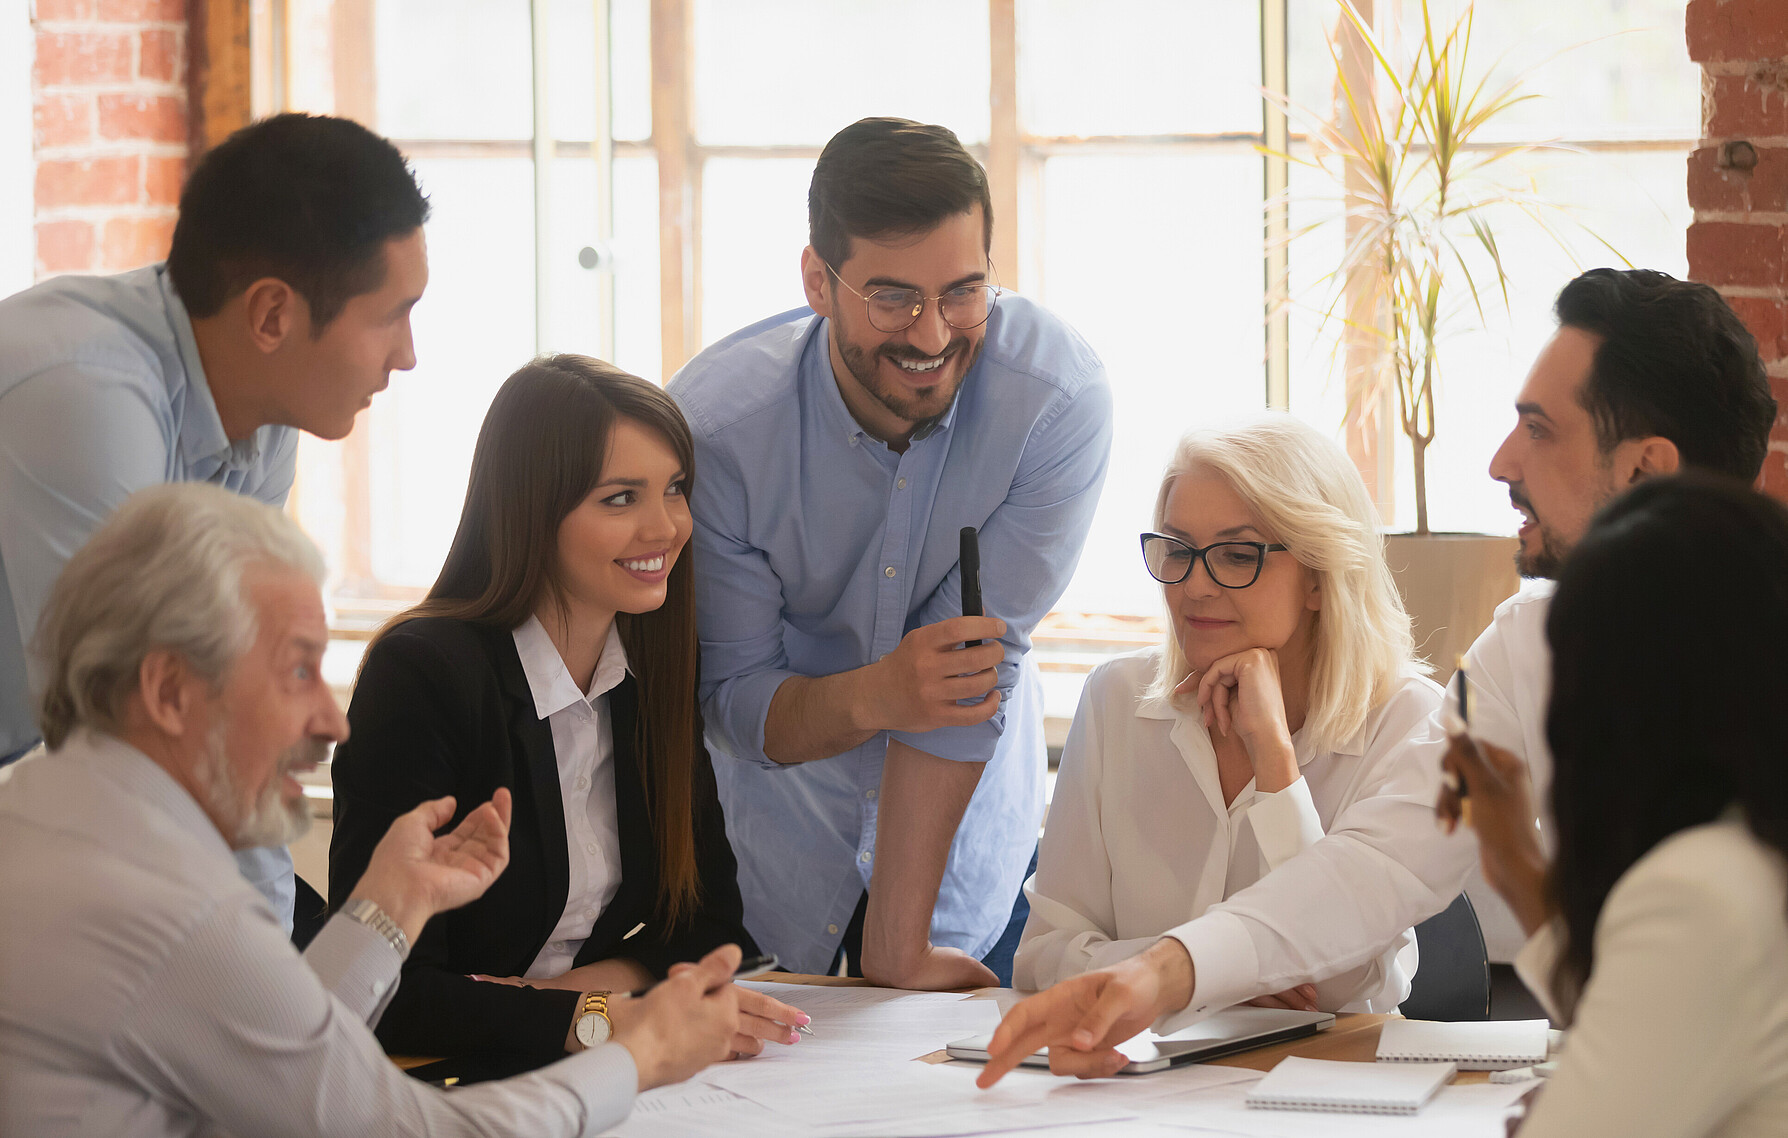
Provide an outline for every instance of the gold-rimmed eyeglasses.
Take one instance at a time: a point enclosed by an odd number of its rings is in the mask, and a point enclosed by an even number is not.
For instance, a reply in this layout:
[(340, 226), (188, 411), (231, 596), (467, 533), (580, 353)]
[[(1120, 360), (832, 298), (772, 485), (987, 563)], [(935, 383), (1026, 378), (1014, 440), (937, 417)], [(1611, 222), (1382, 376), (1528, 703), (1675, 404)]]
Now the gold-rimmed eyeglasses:
[(840, 285), (865, 302), (868, 320), (872, 327), (886, 333), (897, 333), (905, 330), (917, 322), (926, 304), (935, 302), (944, 321), (953, 329), (964, 331), (979, 327), (988, 320), (1002, 290), (997, 282), (997, 274), (990, 260), (989, 272), (994, 278), (992, 283), (959, 285), (937, 296), (924, 296), (920, 290), (901, 287), (881, 287), (865, 295), (849, 285), (829, 262), (822, 261)]

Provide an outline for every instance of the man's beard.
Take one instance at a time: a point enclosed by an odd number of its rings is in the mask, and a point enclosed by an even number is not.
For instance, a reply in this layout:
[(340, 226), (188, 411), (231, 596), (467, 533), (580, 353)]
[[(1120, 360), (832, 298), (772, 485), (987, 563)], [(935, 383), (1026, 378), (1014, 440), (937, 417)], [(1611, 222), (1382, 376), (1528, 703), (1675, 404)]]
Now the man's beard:
[[(1555, 579), (1573, 547), (1559, 538), (1556, 532), (1534, 511), (1531, 502), (1523, 492), (1512, 485), (1509, 491), (1511, 505), (1525, 514), (1534, 527), (1538, 542), (1537, 548), (1530, 551), (1524, 546), (1518, 547), (1515, 559), (1518, 572), (1522, 577), (1532, 578)], [(1611, 489), (1599, 496), (1594, 508), (1598, 509), (1614, 494)]]
[(1554, 579), (1558, 574), (1568, 550), (1563, 549), (1551, 530), (1536, 518), (1535, 522), (1539, 545), (1532, 552), (1523, 546), (1517, 548), (1515, 562), (1519, 575), (1526, 578)]
[(326, 757), (328, 743), (311, 737), (301, 741), (282, 754), (277, 768), (244, 818), (238, 816), (244, 799), (224, 745), (224, 724), (218, 723), (209, 734), (202, 766), (207, 802), (212, 817), (234, 820), (233, 832), (224, 834), (232, 849), (290, 845), (307, 833), (313, 820), (307, 797), (289, 804), (283, 799), (281, 775), (296, 767), (320, 762)]
[(978, 358), (981, 344), (969, 355), (967, 336), (954, 336), (943, 354), (945, 361), (938, 370), (952, 369), (957, 358), (966, 357), (952, 385), (942, 391), (943, 383), (914, 391), (890, 387), (882, 382), (877, 364), (880, 358), (895, 360), (925, 360), (935, 358), (911, 350), (901, 351), (890, 345), (885, 345), (871, 354), (839, 334), (840, 355), (860, 386), (893, 415), (904, 421), (914, 423), (913, 437), (923, 438), (948, 411), (959, 391), (963, 380)]

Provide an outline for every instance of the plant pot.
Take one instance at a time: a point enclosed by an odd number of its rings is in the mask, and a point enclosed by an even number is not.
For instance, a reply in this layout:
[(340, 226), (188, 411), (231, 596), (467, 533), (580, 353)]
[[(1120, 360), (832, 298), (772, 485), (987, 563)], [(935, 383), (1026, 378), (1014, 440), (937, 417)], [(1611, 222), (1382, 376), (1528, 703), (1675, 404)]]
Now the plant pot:
[(1408, 534), (1386, 534), (1386, 557), (1411, 619), (1417, 654), (1433, 665), (1436, 682), (1446, 683), (1453, 674), (1457, 659), (1488, 625), (1498, 604), (1518, 590), (1520, 580), (1515, 566), (1518, 538), (1462, 533)]

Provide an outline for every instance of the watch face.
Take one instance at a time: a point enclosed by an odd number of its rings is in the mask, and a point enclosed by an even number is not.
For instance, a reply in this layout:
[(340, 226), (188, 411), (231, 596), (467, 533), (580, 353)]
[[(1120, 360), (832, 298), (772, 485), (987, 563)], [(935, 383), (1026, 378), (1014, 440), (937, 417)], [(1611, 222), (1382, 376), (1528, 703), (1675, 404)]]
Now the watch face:
[(609, 1020), (600, 1014), (592, 1011), (581, 1015), (576, 1024), (576, 1034), (579, 1042), (587, 1048), (591, 1048), (607, 1042), (612, 1030)]

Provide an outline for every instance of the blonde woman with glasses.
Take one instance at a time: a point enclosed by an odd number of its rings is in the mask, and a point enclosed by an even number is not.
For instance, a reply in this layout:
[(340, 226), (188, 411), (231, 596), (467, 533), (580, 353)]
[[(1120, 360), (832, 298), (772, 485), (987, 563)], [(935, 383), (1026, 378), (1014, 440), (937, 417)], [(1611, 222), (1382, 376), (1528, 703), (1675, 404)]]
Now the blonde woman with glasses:
[[(1142, 956), (1161, 969), (1125, 972), (1129, 985), (1160, 986), (1136, 997), (1131, 1034), (1163, 1013), (1169, 1030), (1239, 1001), (1298, 1009), (1392, 1011), (1407, 994), (1416, 959), (1411, 925), (1444, 907), (1457, 890), (1450, 878), (1429, 883), (1391, 854), (1434, 839), (1425, 795), (1435, 780), (1412, 759), (1442, 694), (1413, 656), (1409, 621), (1386, 565), (1374, 510), (1352, 464), (1334, 443), (1289, 415), (1275, 414), (1233, 429), (1195, 432), (1181, 440), (1159, 487), (1152, 532), (1141, 535), (1142, 567), (1161, 583), (1172, 629), (1159, 648), (1111, 660), (1091, 673), (1070, 732), (1028, 896), (1033, 907), (1016, 957), (1014, 986), (1040, 989)], [(1032, 1030), (1084, 1003), (1073, 992), (1036, 997), (1022, 1020)], [(1096, 1002), (1100, 986), (1088, 982), (1085, 1000)]]

